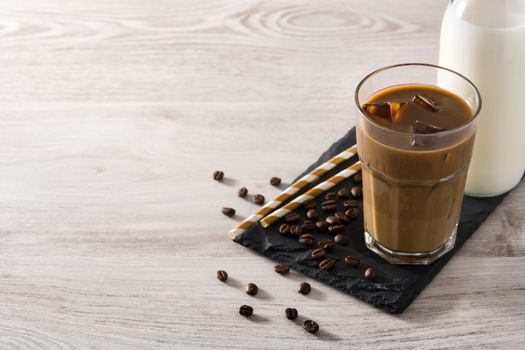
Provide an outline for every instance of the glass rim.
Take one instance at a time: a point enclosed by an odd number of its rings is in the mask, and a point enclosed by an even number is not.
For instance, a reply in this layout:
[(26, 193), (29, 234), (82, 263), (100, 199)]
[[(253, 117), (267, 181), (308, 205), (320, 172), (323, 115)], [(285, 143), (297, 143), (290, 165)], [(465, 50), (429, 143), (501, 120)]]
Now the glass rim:
[[(477, 119), (481, 109), (482, 103), (480, 92), (473, 82), (464, 75), (453, 70), (442, 66), (426, 63), (402, 63), (382, 67), (373, 71), (364, 77), (358, 84), (355, 90), (354, 96), (355, 102), (361, 115), (370, 123), (375, 127), (390, 133), (397, 134), (404, 136), (432, 137), (439, 136), (444, 136), (455, 133), (468, 127)], [(477, 107), (472, 116), (465, 124), (462, 124), (454, 128), (430, 134), (416, 133), (405, 132), (405, 131), (394, 130), (379, 124), (367, 115), (359, 101), (360, 91), (364, 83), (372, 77), (384, 71), (401, 67), (408, 67), (406, 66), (424, 67), (447, 71), (457, 76), (466, 81), (469, 86), (474, 90), (478, 102)], [(460, 95), (459, 97), (464, 100)]]

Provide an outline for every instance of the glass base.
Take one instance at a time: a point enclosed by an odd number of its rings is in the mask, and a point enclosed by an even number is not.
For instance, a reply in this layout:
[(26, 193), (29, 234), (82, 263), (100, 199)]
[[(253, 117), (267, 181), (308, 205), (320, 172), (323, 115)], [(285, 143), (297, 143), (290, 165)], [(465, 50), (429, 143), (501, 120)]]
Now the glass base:
[(367, 248), (380, 256), (392, 264), (415, 265), (429, 265), (448, 252), (454, 247), (457, 233), (457, 224), (449, 239), (440, 247), (432, 251), (427, 252), (409, 253), (401, 252), (392, 250), (383, 246), (379, 243), (365, 230), (364, 234), (365, 236), (365, 241)]

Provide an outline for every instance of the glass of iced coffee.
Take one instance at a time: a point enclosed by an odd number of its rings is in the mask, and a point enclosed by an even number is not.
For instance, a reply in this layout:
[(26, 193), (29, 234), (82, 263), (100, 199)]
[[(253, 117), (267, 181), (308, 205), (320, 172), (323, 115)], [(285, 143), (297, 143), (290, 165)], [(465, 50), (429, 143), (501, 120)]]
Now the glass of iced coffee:
[[(429, 64), (400, 64), (379, 69), (365, 77), (359, 84), (354, 95), (358, 109), (357, 124), (357, 137), (358, 151), (362, 166), (365, 240), (367, 247), (388, 261), (395, 264), (430, 264), (454, 247), (467, 172), (471, 157), (476, 128), (476, 119), (481, 107), (481, 101), (478, 89), (465, 77), (449, 69)], [(439, 83), (446, 74), (448, 80), (456, 80), (452, 90), (440, 87)]]

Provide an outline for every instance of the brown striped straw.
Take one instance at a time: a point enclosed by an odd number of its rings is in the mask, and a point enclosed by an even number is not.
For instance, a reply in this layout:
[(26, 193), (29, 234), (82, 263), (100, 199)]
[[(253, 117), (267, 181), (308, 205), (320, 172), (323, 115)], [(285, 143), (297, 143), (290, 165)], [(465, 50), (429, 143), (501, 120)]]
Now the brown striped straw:
[(307, 174), (291, 185), (275, 198), (259, 209), (258, 211), (247, 218), (229, 232), (230, 237), (233, 239), (244, 232), (253, 225), (276, 208), (306, 186), (317, 180), (323, 175), (338, 165), (356, 155), (358, 146), (354, 145), (319, 166)]
[(260, 221), (261, 225), (265, 228), (299, 207), (306, 202), (313, 199), (342, 181), (348, 178), (361, 170), (361, 162), (358, 161), (327, 180), (319, 184), (280, 208), (265, 217)]

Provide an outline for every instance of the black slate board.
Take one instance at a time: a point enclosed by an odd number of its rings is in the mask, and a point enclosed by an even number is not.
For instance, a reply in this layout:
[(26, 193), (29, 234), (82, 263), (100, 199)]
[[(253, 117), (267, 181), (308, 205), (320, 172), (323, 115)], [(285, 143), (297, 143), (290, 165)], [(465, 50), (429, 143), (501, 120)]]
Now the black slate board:
[[(413, 266), (393, 265), (380, 258), (366, 248), (363, 235), (363, 219), (362, 215), (345, 227), (345, 233), (352, 243), (348, 247), (337, 246), (328, 254), (337, 260), (337, 266), (329, 272), (319, 270), (318, 263), (309, 257), (311, 249), (298, 243), (296, 238), (280, 235), (277, 230), (282, 221), (275, 223), (265, 230), (259, 223), (236, 238), (235, 242), (245, 246), (277, 262), (287, 264), (293, 269), (367, 302), (389, 313), (396, 314), (403, 312), (425, 287), (437, 274), (488, 216), (503, 200), (506, 194), (494, 197), (480, 198), (464, 197), (455, 248), (432, 264), (427, 266)], [(349, 147), (355, 144), (355, 127), (322, 154), (318, 161), (311, 165), (300, 177)], [(378, 277), (374, 282), (363, 279), (363, 270), (369, 266), (376, 270)], [(360, 268), (354, 268), (345, 264), (344, 259), (348, 255), (359, 256)], [(356, 156), (342, 165), (334, 169), (319, 180), (323, 181), (347, 166), (358, 160)], [(316, 233), (316, 239), (333, 238), (332, 234)], [(352, 186), (352, 180), (347, 180), (333, 189)], [(317, 203), (320, 214), (320, 199)], [(301, 210), (303, 220), (305, 212)], [(312, 184), (304, 191), (316, 184)]]

